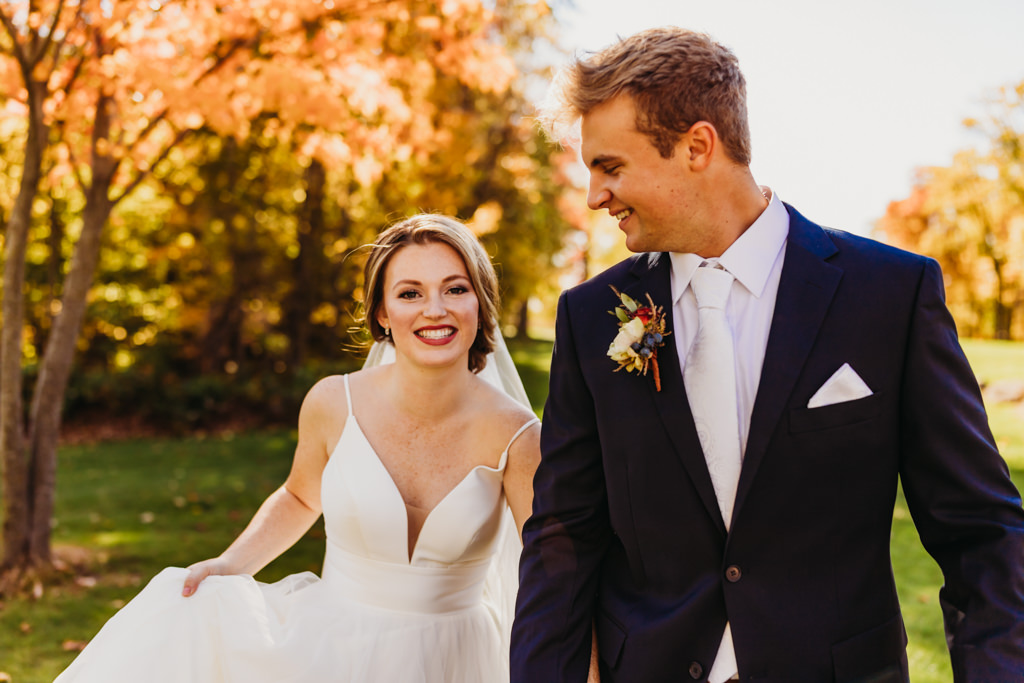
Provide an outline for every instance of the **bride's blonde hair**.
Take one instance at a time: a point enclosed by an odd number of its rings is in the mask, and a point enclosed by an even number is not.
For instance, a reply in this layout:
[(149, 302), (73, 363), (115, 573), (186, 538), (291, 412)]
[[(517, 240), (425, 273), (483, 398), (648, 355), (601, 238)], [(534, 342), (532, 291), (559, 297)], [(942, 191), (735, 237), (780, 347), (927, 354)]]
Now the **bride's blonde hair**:
[(465, 266), (479, 303), (478, 315), (480, 327), (469, 353), (469, 369), (474, 372), (482, 370), (486, 363), (486, 357), (494, 350), (497, 320), (500, 301), (497, 276), (490, 258), (477, 238), (466, 225), (448, 216), (437, 214), (421, 214), (406, 219), (385, 229), (371, 246), (369, 256), (364, 268), (364, 323), (373, 339), (378, 342), (391, 341), (377, 319), (383, 300), (383, 290), (387, 266), (396, 252), (409, 244), (421, 245), (439, 243), (448, 245), (459, 254)]

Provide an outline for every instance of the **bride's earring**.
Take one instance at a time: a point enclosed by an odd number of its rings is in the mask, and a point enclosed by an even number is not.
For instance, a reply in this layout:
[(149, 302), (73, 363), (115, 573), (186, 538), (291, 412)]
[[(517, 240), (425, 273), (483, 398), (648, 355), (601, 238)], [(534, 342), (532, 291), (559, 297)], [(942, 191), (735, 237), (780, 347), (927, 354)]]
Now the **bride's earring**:
[(385, 338), (389, 339), (391, 338), (391, 334), (389, 325), (384, 324), (384, 334)]

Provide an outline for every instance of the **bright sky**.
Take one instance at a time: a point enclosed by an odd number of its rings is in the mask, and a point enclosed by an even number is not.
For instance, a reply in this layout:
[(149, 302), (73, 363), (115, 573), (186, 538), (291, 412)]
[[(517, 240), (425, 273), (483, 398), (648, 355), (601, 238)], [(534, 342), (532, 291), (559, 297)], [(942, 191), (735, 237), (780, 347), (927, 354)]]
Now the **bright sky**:
[(1024, 81), (1024, 0), (701, 0), (575, 0), (575, 8), (556, 9), (567, 49), (592, 51), (645, 28), (669, 24), (704, 31), (734, 51), (747, 80), (755, 180), (772, 187), (812, 221), (866, 235), (885, 210), (889, 201), (907, 196), (917, 167), (948, 164), (956, 150), (983, 145), (981, 136), (962, 127), (964, 117), (983, 114), (982, 103), (1001, 86)]

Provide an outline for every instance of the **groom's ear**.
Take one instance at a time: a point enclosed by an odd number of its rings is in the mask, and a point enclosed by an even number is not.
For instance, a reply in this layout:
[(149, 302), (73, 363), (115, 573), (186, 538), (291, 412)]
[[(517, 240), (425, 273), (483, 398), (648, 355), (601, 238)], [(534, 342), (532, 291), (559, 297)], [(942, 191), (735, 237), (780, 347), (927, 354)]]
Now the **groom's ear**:
[(704, 170), (710, 163), (719, 143), (717, 131), (712, 124), (706, 121), (698, 121), (692, 125), (680, 140), (680, 145), (684, 148), (685, 158), (689, 163), (691, 170), (698, 171)]

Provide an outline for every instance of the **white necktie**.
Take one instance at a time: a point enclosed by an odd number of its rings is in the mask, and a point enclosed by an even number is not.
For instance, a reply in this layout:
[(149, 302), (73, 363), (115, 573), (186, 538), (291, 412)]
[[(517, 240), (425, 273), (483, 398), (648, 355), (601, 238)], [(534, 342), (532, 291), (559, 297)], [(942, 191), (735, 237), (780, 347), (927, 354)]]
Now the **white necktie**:
[(732, 333), (726, 318), (725, 309), (734, 277), (726, 271), (707, 265), (696, 269), (691, 281), (698, 307), (698, 330), (686, 360), (683, 376), (688, 399), (726, 529), (729, 530), (742, 460), (739, 432), (734, 349)]
[[(691, 283), (698, 304), (698, 330), (687, 357), (683, 373), (684, 383), (692, 413), (725, 526), (729, 530), (742, 461), (739, 433), (734, 345), (725, 310), (734, 278), (729, 272), (705, 264), (694, 272)], [(718, 683), (732, 677), (738, 670), (730, 626), (728, 622), (709, 676), (709, 683)]]

